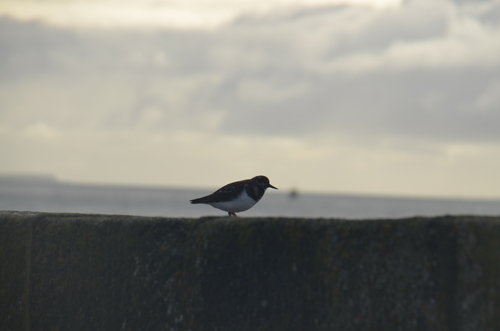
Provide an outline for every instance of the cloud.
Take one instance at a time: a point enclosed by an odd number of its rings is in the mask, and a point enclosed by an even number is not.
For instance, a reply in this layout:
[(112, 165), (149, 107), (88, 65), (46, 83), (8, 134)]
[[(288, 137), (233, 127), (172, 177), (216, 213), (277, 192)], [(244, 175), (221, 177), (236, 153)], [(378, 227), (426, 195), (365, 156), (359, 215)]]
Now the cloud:
[(23, 128), (22, 133), (23, 135), (31, 139), (56, 140), (62, 136), (58, 130), (51, 127), (43, 122), (38, 122)]
[(3, 18), (3, 27), (15, 33), (2, 36), (4, 84), (0, 85), (6, 121), (27, 125), (43, 120), (57, 126), (83, 126), (115, 129), (141, 127), (160, 131), (177, 129), (218, 131), (229, 134), (304, 136), (321, 134), (330, 135), (332, 130), (344, 134), (380, 137), (407, 135), (422, 139), (499, 140), (500, 134), (489, 125), (499, 119), (494, 110), (497, 105), (495, 83), (500, 70), (500, 25), (490, 23), (496, 9), (494, 5), (461, 6), (449, 1), (408, 2), (398, 7), (382, 10), (372, 10), (360, 7), (330, 7), (287, 10), (266, 15), (248, 16), (216, 31), (108, 31), (59, 29), (38, 23), (23, 23)]
[(475, 112), (489, 112), (493, 113), (498, 111), (498, 105), (500, 105), (500, 80), (493, 80), (484, 90), (473, 102), (470, 108)]
[(187, 0), (183, 1), (157, 0), (125, 1), (117, 2), (113, 0), (83, 1), (73, 0), (64, 1), (50, 0), (42, 2), (30, 0), (4, 0), (0, 6), (0, 15), (10, 16), (20, 20), (41, 20), (51, 25), (63, 27), (79, 27), (122, 28), (126, 29), (137, 28), (209, 29), (224, 26), (242, 15), (263, 15), (278, 10), (286, 10), (290, 8), (312, 8), (336, 5), (364, 6), (374, 8), (382, 8), (400, 5), (401, 0), (273, 0), (243, 0), (237, 1), (215, 0), (206, 1), (202, 0)]
[[(248, 13), (229, 24), (211, 30), (62, 28), (35, 21), (29, 22), (0, 17), (0, 114), (3, 149), (12, 154), (11, 161), (0, 162), (0, 170), (13, 168), (15, 162), (26, 165), (33, 161), (27, 156), (14, 155), (17, 149), (28, 155), (35, 150), (59, 157), (61, 165), (42, 164), (44, 172), (50, 172), (51, 167), (71, 178), (82, 176), (96, 180), (132, 178), (126, 171), (113, 173), (111, 169), (130, 162), (130, 167), (148, 168), (134, 179), (151, 183), (160, 176), (168, 183), (181, 185), (182, 181), (211, 185), (203, 176), (170, 176), (204, 165), (223, 183), (229, 174), (238, 179), (243, 172), (265, 173), (266, 168), (283, 181), (299, 181), (294, 174), (307, 174), (309, 188), (326, 190), (330, 187), (374, 192), (383, 189), (404, 193), (404, 187), (415, 187), (415, 192), (432, 191), (431, 184), (422, 182), (426, 176), (437, 181), (443, 175), (439, 190), (449, 193), (463, 184), (451, 185), (470, 169), (487, 173), (492, 170), (475, 159), (499, 165), (500, 119), (500, 6), (497, 1), (459, 2), (440, 1), (408, 1), (395, 6), (375, 10), (367, 7), (337, 6), (281, 8), (259, 13)], [(410, 172), (423, 170), (411, 180), (404, 179)], [(99, 163), (102, 159), (109, 163), (99, 173)], [(392, 184), (381, 184), (392, 175)], [(34, 136), (45, 138), (34, 144)], [(487, 192), (483, 185), (477, 192)]]

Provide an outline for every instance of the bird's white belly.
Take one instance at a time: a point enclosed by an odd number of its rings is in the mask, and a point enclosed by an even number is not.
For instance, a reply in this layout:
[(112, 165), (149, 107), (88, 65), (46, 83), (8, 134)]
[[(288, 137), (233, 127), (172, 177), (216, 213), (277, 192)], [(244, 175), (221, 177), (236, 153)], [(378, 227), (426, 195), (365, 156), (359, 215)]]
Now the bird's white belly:
[(247, 210), (256, 204), (256, 201), (248, 196), (245, 190), (239, 195), (237, 199), (231, 201), (211, 203), (210, 205), (214, 207), (225, 211), (234, 213), (243, 211)]

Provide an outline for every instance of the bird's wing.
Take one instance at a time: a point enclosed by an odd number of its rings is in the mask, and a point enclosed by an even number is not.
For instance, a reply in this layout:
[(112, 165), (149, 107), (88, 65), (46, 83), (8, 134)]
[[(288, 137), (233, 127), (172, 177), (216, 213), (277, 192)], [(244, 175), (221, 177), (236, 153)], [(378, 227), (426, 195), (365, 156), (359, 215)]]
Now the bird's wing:
[(234, 182), (226, 185), (222, 187), (213, 193), (209, 195), (199, 198), (191, 200), (191, 203), (195, 204), (198, 203), (209, 203), (229, 201), (237, 192), (241, 192), (246, 184), (250, 181), (248, 180), (244, 180), (242, 181)]

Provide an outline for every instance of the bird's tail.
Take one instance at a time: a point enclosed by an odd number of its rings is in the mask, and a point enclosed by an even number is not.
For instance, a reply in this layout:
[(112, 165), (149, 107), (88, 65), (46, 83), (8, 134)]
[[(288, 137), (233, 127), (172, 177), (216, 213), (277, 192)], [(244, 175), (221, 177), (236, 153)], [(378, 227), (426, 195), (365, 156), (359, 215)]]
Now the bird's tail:
[(191, 204), (196, 204), (203, 203), (203, 198), (196, 198), (198, 199), (194, 199), (190, 200)]

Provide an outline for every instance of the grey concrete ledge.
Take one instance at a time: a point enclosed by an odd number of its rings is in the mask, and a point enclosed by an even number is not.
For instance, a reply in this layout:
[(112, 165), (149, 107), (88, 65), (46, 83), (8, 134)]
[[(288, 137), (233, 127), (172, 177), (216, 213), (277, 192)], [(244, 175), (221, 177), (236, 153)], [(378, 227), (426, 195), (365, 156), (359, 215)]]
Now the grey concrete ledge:
[(500, 217), (455, 216), (385, 220), (357, 220), (270, 218), (217, 218), (181, 219), (104, 215), (0, 212), (0, 330), (270, 330), (450, 330), (500, 330)]

